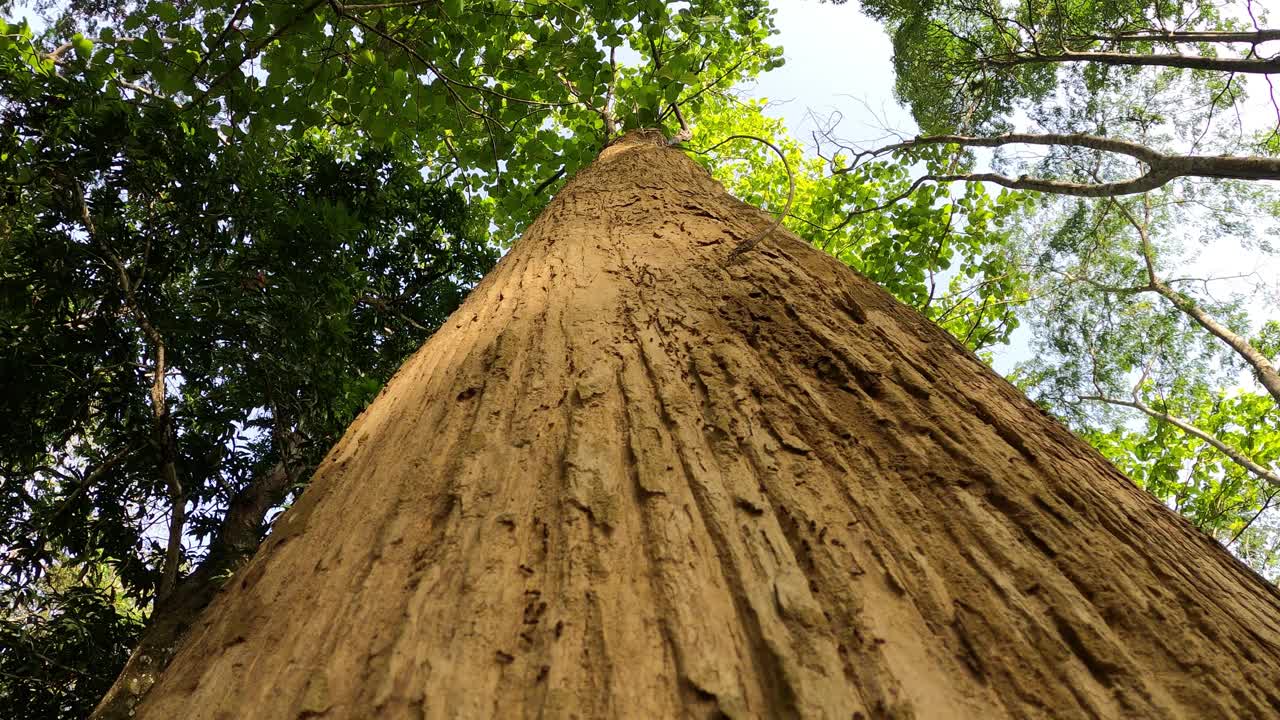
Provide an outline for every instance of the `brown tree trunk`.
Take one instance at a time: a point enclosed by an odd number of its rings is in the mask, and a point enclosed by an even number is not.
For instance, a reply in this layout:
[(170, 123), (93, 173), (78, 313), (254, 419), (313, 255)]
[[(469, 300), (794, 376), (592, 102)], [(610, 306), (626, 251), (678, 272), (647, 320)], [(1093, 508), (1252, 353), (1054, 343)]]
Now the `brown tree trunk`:
[(769, 225), (771, 218), (731, 198), (698, 166), (651, 135), (631, 134), (573, 179), (459, 311), (404, 367), (328, 456), (299, 502), (283, 516), (260, 551), (210, 606), (136, 713), (138, 718), (704, 717), (1189, 718), (1274, 716), (1280, 700), (1280, 595), (1225, 551), (1140, 490), (941, 331), (835, 260), (780, 231), (732, 266), (724, 263), (732, 248)]

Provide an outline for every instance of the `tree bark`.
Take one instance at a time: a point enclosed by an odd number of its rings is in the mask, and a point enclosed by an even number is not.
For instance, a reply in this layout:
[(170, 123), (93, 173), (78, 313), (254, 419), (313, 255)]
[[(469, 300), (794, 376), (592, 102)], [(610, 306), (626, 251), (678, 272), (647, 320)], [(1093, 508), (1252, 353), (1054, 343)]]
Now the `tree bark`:
[(1280, 595), (1213, 541), (1139, 489), (939, 329), (842, 264), (781, 230), (735, 264), (725, 262), (734, 247), (772, 224), (772, 218), (733, 199), (700, 168), (652, 134), (632, 133), (571, 180), (510, 253), (351, 427), (255, 556), (206, 610), (163, 675), (135, 711), (138, 718), (705, 717), (1263, 717), (1280, 705)]

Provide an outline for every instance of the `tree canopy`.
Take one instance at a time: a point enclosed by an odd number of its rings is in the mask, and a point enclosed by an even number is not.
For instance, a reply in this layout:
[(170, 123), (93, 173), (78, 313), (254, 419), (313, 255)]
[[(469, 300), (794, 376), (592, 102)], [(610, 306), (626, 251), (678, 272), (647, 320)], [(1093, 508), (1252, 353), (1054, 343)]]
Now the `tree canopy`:
[[(0, 653), (6, 676), (53, 689), (74, 681), (77, 697), (62, 712), (81, 715), (111, 681), (140, 609), (170, 593), (194, 563), (213, 557), (208, 573), (228, 573), (236, 556), (253, 551), (265, 512), (284, 501), (404, 358), (437, 326), (497, 257), (462, 193), (432, 180), (384, 150), (299, 138), (282, 148), (278, 163), (262, 164), (253, 154), (225, 147), (213, 128), (190, 123), (169, 105), (141, 105), (103, 94), (77, 76), (34, 74), (8, 57), (0, 78), (5, 134), (0, 144), (6, 198), (0, 256), (0, 390), (9, 402), (0, 434), (0, 467), (5, 479), (0, 507), (0, 544), (5, 548), (4, 601), (13, 611), (6, 627), (43, 652)], [(38, 690), (3, 692), (4, 714), (21, 717)], [(81, 623), (86, 612), (119, 617), (115, 624)], [(227, 513), (254, 497), (247, 516)]]

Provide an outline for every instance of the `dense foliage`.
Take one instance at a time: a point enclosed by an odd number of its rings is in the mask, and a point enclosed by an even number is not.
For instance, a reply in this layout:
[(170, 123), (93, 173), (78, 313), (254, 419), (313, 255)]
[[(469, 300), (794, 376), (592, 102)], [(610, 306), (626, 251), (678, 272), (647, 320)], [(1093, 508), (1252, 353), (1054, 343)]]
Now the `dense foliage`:
[[(233, 499), (283, 459), (296, 485), (401, 362), (457, 304), (497, 257), (462, 195), (381, 151), (302, 138), (283, 146), (278, 162), (265, 164), (165, 105), (140, 107), (119, 97), (106, 97), (80, 77), (32, 73), (8, 58), (0, 76), (5, 134), (0, 140), (0, 175), (5, 179), (0, 258), (0, 391), (7, 404), (0, 430), (0, 524), (7, 631), (15, 645), (0, 648), (0, 670), (31, 687), (41, 678), (52, 697), (68, 694), (61, 665), (73, 666), (79, 715), (111, 682), (138, 627), (137, 611), (112, 612), (113, 607), (145, 608), (163, 585), (170, 509), (176, 503), (187, 507), (176, 571), (183, 572), (203, 557)], [(17, 717), (42, 702), (35, 689), (0, 693), (0, 716)], [(163, 352), (164, 419), (152, 412), (157, 352)], [(49, 575), (71, 573), (108, 580), (50, 583)], [(181, 484), (176, 496), (160, 469), (170, 461)], [(33, 645), (57, 660), (32, 668)], [(161, 423), (173, 446), (156, 436)]]

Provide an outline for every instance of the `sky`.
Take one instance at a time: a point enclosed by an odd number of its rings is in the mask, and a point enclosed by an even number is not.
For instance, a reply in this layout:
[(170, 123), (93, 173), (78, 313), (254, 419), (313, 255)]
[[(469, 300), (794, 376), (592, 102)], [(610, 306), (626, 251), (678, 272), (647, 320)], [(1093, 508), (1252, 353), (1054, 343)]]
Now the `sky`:
[(777, 4), (776, 22), (781, 34), (775, 41), (784, 48), (786, 64), (759, 79), (749, 94), (772, 101), (769, 114), (783, 119), (796, 138), (809, 141), (811, 132), (821, 127), (814, 117), (824, 123), (833, 118), (840, 119), (839, 134), (846, 139), (872, 141), (884, 134), (885, 127), (913, 135), (916, 127), (909, 113), (893, 99), (892, 46), (881, 24), (861, 15), (855, 3), (836, 5), (808, 0), (788, 0)]

